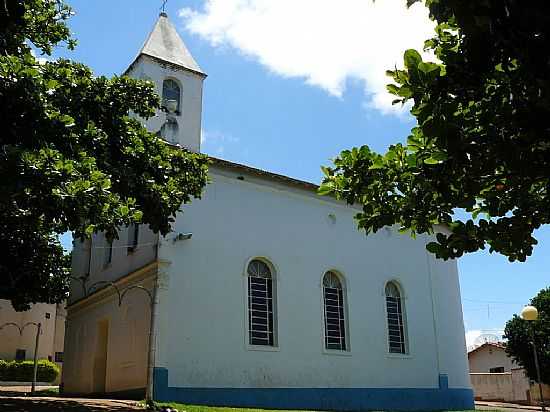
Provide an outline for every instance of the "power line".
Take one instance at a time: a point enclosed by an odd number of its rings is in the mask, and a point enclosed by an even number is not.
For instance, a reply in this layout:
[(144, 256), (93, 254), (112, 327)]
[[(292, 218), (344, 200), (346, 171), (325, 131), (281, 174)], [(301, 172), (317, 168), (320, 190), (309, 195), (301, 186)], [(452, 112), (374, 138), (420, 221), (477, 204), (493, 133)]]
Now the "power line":
[(488, 304), (495, 304), (514, 305), (524, 305), (527, 303), (525, 302), (515, 302), (505, 301), (485, 300), (481, 300), (465, 298), (462, 298), (463, 301), (479, 303)]

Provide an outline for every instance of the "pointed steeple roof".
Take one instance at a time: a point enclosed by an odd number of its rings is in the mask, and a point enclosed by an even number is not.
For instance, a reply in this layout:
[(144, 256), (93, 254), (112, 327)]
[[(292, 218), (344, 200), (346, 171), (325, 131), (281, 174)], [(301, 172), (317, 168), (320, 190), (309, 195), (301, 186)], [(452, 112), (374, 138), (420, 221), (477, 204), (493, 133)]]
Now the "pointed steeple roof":
[(194, 59), (176, 30), (174, 26), (168, 18), (167, 14), (163, 12), (160, 15), (153, 29), (149, 35), (138, 55), (146, 55), (181, 67), (203, 75), (207, 75), (202, 70)]

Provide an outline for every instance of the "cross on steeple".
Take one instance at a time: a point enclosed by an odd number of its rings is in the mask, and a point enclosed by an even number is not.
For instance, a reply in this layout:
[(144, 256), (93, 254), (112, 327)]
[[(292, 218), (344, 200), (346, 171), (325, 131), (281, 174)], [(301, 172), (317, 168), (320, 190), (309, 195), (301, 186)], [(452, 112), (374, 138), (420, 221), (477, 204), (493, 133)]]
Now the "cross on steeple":
[(161, 9), (163, 14), (167, 13), (165, 12), (166, 2), (167, 4), (168, 0), (163, 0), (163, 3)]

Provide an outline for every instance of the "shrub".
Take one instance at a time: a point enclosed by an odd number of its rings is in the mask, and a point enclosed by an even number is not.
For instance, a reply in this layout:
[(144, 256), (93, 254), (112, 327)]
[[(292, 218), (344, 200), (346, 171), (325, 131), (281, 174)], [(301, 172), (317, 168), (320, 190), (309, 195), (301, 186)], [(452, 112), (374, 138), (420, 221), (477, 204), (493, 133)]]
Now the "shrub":
[[(10, 361), (0, 360), (0, 381), (30, 382), (33, 378), (33, 368), (34, 366), (33, 361)], [(59, 367), (54, 363), (47, 360), (38, 360), (37, 381), (42, 382), (53, 382), (58, 376), (60, 372)]]
[(8, 381), (8, 362), (0, 359), (0, 381)]

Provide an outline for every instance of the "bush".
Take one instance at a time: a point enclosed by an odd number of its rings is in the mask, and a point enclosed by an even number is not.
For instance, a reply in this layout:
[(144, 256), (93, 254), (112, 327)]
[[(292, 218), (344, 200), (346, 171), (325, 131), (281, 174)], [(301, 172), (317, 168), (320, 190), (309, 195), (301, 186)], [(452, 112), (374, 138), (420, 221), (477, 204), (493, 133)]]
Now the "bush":
[[(0, 381), (32, 382), (33, 377), (33, 368), (34, 366), (33, 361), (10, 361), (0, 360)], [(54, 363), (47, 360), (38, 360), (37, 381), (42, 382), (54, 382), (60, 373), (59, 367)]]

